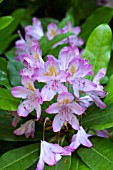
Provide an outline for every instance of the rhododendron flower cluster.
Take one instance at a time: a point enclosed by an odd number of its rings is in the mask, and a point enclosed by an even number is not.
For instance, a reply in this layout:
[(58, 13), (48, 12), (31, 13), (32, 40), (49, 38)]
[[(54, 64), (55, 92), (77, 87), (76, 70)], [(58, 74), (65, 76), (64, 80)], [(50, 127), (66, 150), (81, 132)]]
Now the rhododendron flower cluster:
[[(17, 113), (18, 117), (26, 117), (30, 114), (32, 115), (34, 109), (36, 111), (35, 118), (27, 121), (13, 132), (17, 135), (21, 135), (25, 133), (26, 138), (30, 137), (28, 136), (34, 137), (35, 129), (35, 124), (40, 120), (43, 113), (42, 105), (45, 104), (46, 106), (45, 111), (48, 115), (55, 114), (54, 118), (51, 119), (53, 132), (58, 132), (62, 131), (64, 127), (71, 128), (74, 133), (70, 141), (69, 146), (62, 147), (58, 144), (51, 143), (47, 142), (43, 139), (41, 142), (41, 151), (39, 161), (37, 165), (37, 170), (44, 170), (44, 163), (45, 163), (51, 166), (55, 165), (59, 161), (63, 155), (69, 155), (77, 149), (81, 145), (88, 147), (92, 147), (92, 144), (88, 138), (92, 135), (87, 134), (80, 122), (81, 115), (83, 115), (88, 107), (93, 103), (103, 109), (107, 106), (99, 99), (105, 97), (106, 93), (104, 92), (103, 87), (100, 83), (101, 78), (105, 76), (105, 71), (103, 68), (95, 75), (93, 80), (88, 79), (89, 76), (94, 74), (93, 69), (91, 64), (89, 64), (90, 60), (85, 60), (87, 59), (81, 57), (81, 53), (79, 50), (78, 46), (83, 44), (83, 40), (77, 37), (80, 31), (80, 27), (72, 28), (70, 21), (64, 28), (58, 30), (58, 26), (56, 24), (52, 23), (48, 25), (46, 34), (49, 41), (56, 35), (64, 33), (69, 31), (75, 33), (75, 35), (70, 36), (54, 46), (67, 42), (71, 44), (62, 48), (57, 58), (50, 54), (46, 56), (46, 61), (43, 60), (42, 53), (38, 40), (44, 35), (41, 24), (39, 20), (33, 17), (33, 25), (25, 27), (25, 40), (21, 37), (20, 33), (21, 40), (16, 41), (16, 60), (23, 62), (24, 68), (20, 71), (21, 79), (22, 86), (17, 86), (12, 88), (11, 92), (13, 96), (18, 98), (22, 98), (22, 101), (18, 107)], [(35, 82), (38, 82), (36, 87)]]

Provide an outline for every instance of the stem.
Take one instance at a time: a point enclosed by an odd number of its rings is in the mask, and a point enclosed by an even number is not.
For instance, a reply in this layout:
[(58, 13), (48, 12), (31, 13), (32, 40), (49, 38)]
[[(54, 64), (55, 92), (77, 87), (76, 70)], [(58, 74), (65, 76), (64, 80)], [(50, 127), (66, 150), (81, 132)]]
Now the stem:
[(45, 138), (45, 127), (46, 123), (49, 119), (50, 118), (46, 117), (44, 122), (43, 129), (43, 142)]

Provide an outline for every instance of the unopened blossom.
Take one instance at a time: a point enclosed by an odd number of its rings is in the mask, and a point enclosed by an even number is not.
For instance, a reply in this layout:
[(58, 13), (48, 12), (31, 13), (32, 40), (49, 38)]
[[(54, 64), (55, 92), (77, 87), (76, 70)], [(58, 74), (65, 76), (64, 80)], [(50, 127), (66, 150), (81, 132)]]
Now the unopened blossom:
[(78, 134), (73, 135), (71, 142), (71, 143), (67, 148), (66, 146), (67, 150), (73, 151), (72, 152), (76, 150), (80, 145), (83, 145), (89, 148), (93, 146), (89, 139), (87, 138), (91, 136), (92, 135), (87, 134), (81, 125), (80, 128), (77, 133)]
[(25, 134), (25, 137), (28, 138), (31, 136), (33, 138), (34, 138), (35, 126), (35, 121), (34, 120), (30, 120), (28, 121), (23, 124), (21, 124), (21, 125), (18, 129), (14, 130), (14, 132), (13, 133), (17, 135), (21, 135)]
[(41, 92), (43, 99), (43, 101), (49, 101), (55, 96), (57, 92), (60, 93), (66, 91), (68, 91), (66, 87), (66, 86), (63, 85), (62, 82), (66, 82), (66, 78), (68, 74), (65, 71), (61, 70), (60, 69), (59, 65), (59, 61), (55, 59), (52, 55), (48, 55), (47, 57), (47, 61), (44, 64), (44, 68), (39, 68), (35, 75), (34, 74), (34, 79), (38, 80), (38, 82), (44, 82), (47, 84), (42, 88)]
[(38, 18), (34, 17), (33, 20), (33, 21), (32, 25), (28, 26), (25, 27), (25, 31), (26, 35), (30, 36), (32, 39), (32, 40), (36, 40), (34, 41), (38, 40), (44, 35), (41, 23)]
[(16, 127), (20, 119), (20, 118), (17, 113), (16, 111), (10, 111), (9, 113), (14, 117), (12, 122), (12, 126), (15, 127)]
[(71, 155), (71, 152), (69, 151), (67, 151), (59, 145), (57, 144), (55, 144), (49, 143), (45, 141), (41, 141), (41, 150), (39, 159), (36, 170), (44, 170), (44, 165), (45, 163), (49, 165), (50, 166), (52, 166), (56, 164), (62, 157), (62, 155)]
[(57, 100), (57, 102), (49, 106), (46, 110), (47, 113), (51, 114), (58, 113), (55, 117), (53, 121), (52, 127), (53, 125), (53, 131), (56, 132), (60, 131), (60, 130), (64, 123), (69, 123), (72, 127), (73, 128), (77, 130), (79, 130), (79, 124), (78, 120), (74, 114), (72, 113), (78, 114), (76, 115), (80, 115), (84, 113), (84, 109), (77, 103), (74, 100), (73, 102), (74, 98), (73, 95), (71, 93), (67, 92), (62, 92), (64, 93), (59, 94)]
[(31, 112), (35, 109), (37, 114), (37, 119), (39, 119), (41, 114), (41, 108), (40, 104), (42, 104), (42, 99), (41, 95), (39, 91), (39, 89), (35, 89), (34, 84), (34, 83), (33, 79), (32, 79), (28, 77), (23, 76), (22, 79), (22, 85), (24, 86), (17, 86), (12, 88), (11, 91), (12, 95), (15, 97), (25, 99), (18, 107), (18, 108), (17, 112), (19, 116), (21, 116), (25, 117)]
[(113, 7), (113, 1), (111, 0), (96, 0), (97, 4), (97, 5), (102, 6), (106, 6)]
[(109, 132), (108, 130), (97, 130), (95, 131), (97, 136), (105, 138), (109, 138), (110, 133)]

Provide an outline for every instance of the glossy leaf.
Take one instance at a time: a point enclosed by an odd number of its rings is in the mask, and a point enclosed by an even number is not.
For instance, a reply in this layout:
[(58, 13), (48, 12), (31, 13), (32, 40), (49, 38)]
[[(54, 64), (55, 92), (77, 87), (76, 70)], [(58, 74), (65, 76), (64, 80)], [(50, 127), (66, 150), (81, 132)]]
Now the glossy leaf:
[(71, 165), (70, 170), (92, 170), (89, 168), (88, 167), (79, 157), (76, 153), (76, 151), (72, 154), (71, 159)]
[(90, 112), (89, 112), (85, 115), (84, 116), (82, 121), (83, 125), (84, 126), (89, 127), (96, 130), (101, 130), (112, 127), (113, 125), (113, 104), (112, 104), (108, 106), (104, 109), (100, 109), (96, 111), (90, 110)]
[[(25, 13), (25, 10), (23, 9), (18, 9), (14, 11), (11, 15), (14, 19), (11, 24), (2, 30), (0, 32), (0, 41), (1, 39), (0, 44), (0, 51), (5, 51), (11, 42), (16, 38), (18, 37), (11, 34), (17, 29), (17, 28)], [(11, 36), (11, 37), (8, 36), (12, 35)], [(10, 37), (10, 42), (9, 40)], [(13, 39), (12, 37), (13, 35)]]
[(108, 93), (104, 101), (108, 106), (109, 104), (113, 103), (113, 75), (111, 75), (107, 84), (105, 88), (106, 91), (107, 89)]
[(47, 54), (49, 50), (53, 47), (53, 45), (57, 43), (71, 35), (73, 34), (69, 32), (68, 33), (62, 34), (60, 34), (54, 37), (52, 40), (48, 41), (46, 37), (41, 37), (43, 38), (39, 41), (41, 50), (42, 50), (43, 55)]
[(21, 85), (21, 76), (19, 74), (20, 70), (24, 68), (23, 64), (19, 62), (15, 61), (9, 61), (8, 63), (7, 70), (8, 68), (8, 72), (9, 80), (12, 86), (16, 86)]
[(4, 0), (0, 0), (0, 4), (2, 1)]
[(9, 16), (4, 16), (0, 18), (0, 30), (4, 29), (6, 27), (13, 21), (13, 17)]
[(0, 83), (1, 87), (2, 85), (8, 88), (12, 87), (11, 86), (8, 79), (7, 72), (7, 61), (3, 58), (1, 56), (0, 61)]
[(32, 144), (27, 146), (26, 146), (16, 149), (9, 151), (4, 154), (0, 157), (0, 169), (3, 170), (8, 170), (6, 169), (11, 170), (13, 169), (18, 170), (24, 170), (30, 166), (38, 159), (39, 154), (38, 150), (39, 152), (39, 148), (38, 144)]
[(46, 164), (44, 170), (70, 170), (71, 160), (71, 156), (63, 156), (59, 162), (54, 166), (51, 167), (47, 165)]
[(78, 153), (81, 158), (91, 169), (92, 170), (112, 170), (113, 168), (113, 141), (112, 143), (109, 139), (99, 138), (92, 138), (93, 147), (91, 148), (80, 147), (77, 152), (78, 152)]
[(85, 58), (90, 58), (90, 63), (92, 64), (94, 73), (95, 75), (101, 68), (105, 68), (107, 70), (108, 65), (110, 58), (111, 49), (112, 41), (112, 35), (110, 27), (106, 24), (101, 24), (103, 25), (100, 25), (94, 29), (89, 38), (87, 42), (86, 47), (84, 51), (83, 56), (87, 57)]
[(84, 41), (88, 41), (87, 40), (90, 34), (93, 30), (94, 28), (101, 24), (105, 23), (109, 23), (113, 16), (113, 8), (112, 8), (105, 6), (100, 8), (99, 8), (94, 11), (96, 12), (93, 12), (93, 14), (89, 16), (85, 22), (81, 25), (82, 33), (81, 31), (80, 37), (84, 39)]
[(20, 100), (16, 98), (15, 98), (11, 95), (10, 90), (2, 88), (0, 88), (0, 109), (12, 111), (16, 111), (20, 102)]

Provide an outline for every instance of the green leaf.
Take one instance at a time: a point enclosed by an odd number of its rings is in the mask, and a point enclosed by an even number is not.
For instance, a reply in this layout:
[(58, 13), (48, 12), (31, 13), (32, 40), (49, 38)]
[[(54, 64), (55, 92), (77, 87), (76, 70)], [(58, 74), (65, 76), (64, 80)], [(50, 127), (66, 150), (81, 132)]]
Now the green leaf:
[(113, 125), (113, 104), (112, 104), (108, 106), (104, 109), (100, 109), (96, 111), (93, 111), (93, 110), (89, 112), (83, 117), (82, 122), (84, 126), (89, 127), (96, 130), (101, 130), (112, 127)]
[(39, 148), (38, 144), (31, 144), (27, 146), (26, 146), (16, 149), (9, 151), (2, 155), (0, 159), (0, 170), (13, 170), (11, 169), (18, 170), (24, 170), (30, 166), (38, 159), (39, 153)]
[(94, 11), (96, 12), (93, 12), (93, 14), (89, 16), (85, 22), (81, 25), (81, 29), (82, 31), (80, 35), (80, 37), (84, 39), (86, 42), (88, 38), (93, 29), (99, 25), (105, 23), (109, 23), (113, 16), (113, 8), (112, 8), (105, 6), (100, 8), (99, 8)]
[(19, 103), (20, 105), (20, 100), (16, 98), (15, 98), (11, 95), (10, 90), (2, 88), (0, 88), (0, 109), (12, 111), (16, 111), (17, 110)]
[(8, 79), (7, 74), (7, 61), (3, 58), (1, 56), (0, 61), (0, 85), (4, 85), (5, 87), (10, 88), (11, 86)]
[(74, 152), (71, 157), (71, 165), (70, 170), (90, 170), (92, 169), (88, 168), (86, 164), (80, 159), (76, 153), (77, 152)]
[[(17, 34), (15, 37), (15, 33), (13, 36), (12, 34), (17, 28), (25, 13), (25, 10), (23, 9), (18, 9), (14, 11), (11, 15), (14, 19), (11, 23), (11, 24), (7, 26), (7, 27), (0, 31), (0, 41), (1, 39), (0, 44), (0, 51), (2, 51), (2, 52), (6, 50), (10, 43), (16, 38), (17, 38)], [(10, 41), (9, 39), (10, 36)]]
[(106, 91), (107, 89), (108, 93), (104, 101), (107, 105), (108, 105), (113, 103), (113, 75), (111, 75), (105, 88)]
[(8, 68), (8, 72), (9, 80), (12, 86), (16, 86), (21, 85), (21, 76), (19, 75), (20, 69), (21, 71), (24, 67), (22, 63), (15, 61), (9, 61), (8, 63), (7, 70)]
[(60, 34), (54, 37), (52, 40), (48, 41), (46, 37), (41, 37), (43, 38), (39, 41), (41, 50), (42, 50), (43, 55), (47, 54), (49, 50), (53, 47), (53, 45), (59, 42), (64, 39), (73, 34), (74, 33), (69, 32), (68, 33), (62, 34)]
[(113, 168), (113, 141), (112, 143), (109, 139), (99, 138), (94, 138), (91, 140), (93, 144), (93, 147), (91, 148), (80, 147), (77, 152), (78, 152), (78, 153), (81, 158), (91, 169), (92, 170), (112, 170)]
[(71, 156), (63, 156), (59, 162), (54, 166), (51, 167), (47, 165), (46, 164), (44, 170), (70, 170), (71, 160)]
[(0, 4), (2, 1), (4, 0), (0, 0)]
[(101, 25), (100, 25), (94, 29), (89, 38), (87, 42), (86, 47), (84, 51), (83, 56), (87, 57), (85, 58), (90, 58), (90, 62), (93, 66), (93, 70), (95, 75), (101, 68), (105, 68), (107, 70), (108, 65), (110, 58), (111, 49), (112, 41), (112, 33), (110, 28), (107, 24), (103, 24)]
[(0, 30), (4, 29), (6, 27), (13, 21), (13, 17), (9, 16), (4, 16), (0, 18)]

